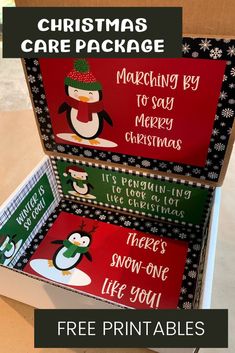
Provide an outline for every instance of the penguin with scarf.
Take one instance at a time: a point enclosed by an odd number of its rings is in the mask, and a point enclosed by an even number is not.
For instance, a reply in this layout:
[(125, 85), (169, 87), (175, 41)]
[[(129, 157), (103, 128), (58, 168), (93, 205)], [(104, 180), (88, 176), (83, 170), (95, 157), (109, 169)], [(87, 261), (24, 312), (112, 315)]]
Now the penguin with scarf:
[(88, 63), (85, 59), (80, 59), (75, 61), (73, 70), (66, 77), (64, 82), (66, 95), (64, 103), (61, 104), (58, 111), (59, 114), (66, 112), (67, 120), (70, 127), (75, 134), (72, 136), (75, 141), (81, 143), (83, 139), (88, 140), (91, 145), (99, 145), (100, 141), (96, 139), (102, 133), (104, 122), (105, 120), (110, 126), (114, 126), (112, 120), (106, 111), (104, 110), (102, 98), (102, 84), (96, 80), (94, 76), (90, 71)]
[(83, 230), (79, 230), (71, 233), (65, 240), (55, 240), (50, 243), (55, 244), (59, 244), (61, 245), (55, 252), (52, 260), (48, 260), (49, 267), (53, 266), (58, 270), (62, 271), (63, 275), (72, 274), (68, 271), (74, 268), (80, 263), (84, 256), (90, 261), (92, 261), (92, 258), (89, 252), (89, 248), (91, 241), (91, 237), (89, 233)]

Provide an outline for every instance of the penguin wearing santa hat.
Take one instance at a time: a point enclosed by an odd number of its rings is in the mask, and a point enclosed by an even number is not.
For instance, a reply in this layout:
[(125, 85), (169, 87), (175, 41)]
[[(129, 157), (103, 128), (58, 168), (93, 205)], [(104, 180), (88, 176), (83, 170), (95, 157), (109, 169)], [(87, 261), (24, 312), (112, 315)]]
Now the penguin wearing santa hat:
[(60, 106), (58, 112), (60, 114), (66, 111), (67, 120), (70, 127), (75, 134), (71, 137), (77, 142), (82, 143), (83, 140), (88, 140), (91, 145), (99, 145), (100, 143), (97, 139), (103, 131), (104, 121), (111, 126), (113, 126), (112, 120), (106, 111), (104, 110), (102, 98), (102, 88), (101, 83), (97, 81), (93, 74), (90, 71), (88, 63), (85, 59), (79, 59), (74, 62), (74, 66), (73, 71), (69, 72), (64, 82), (66, 95), (65, 100)]
[(66, 177), (70, 176), (69, 177), (68, 181), (67, 179), (67, 184), (70, 184), (75, 192), (79, 194), (84, 196), (90, 193), (90, 189), (93, 189), (93, 187), (88, 181), (88, 174), (84, 169), (77, 166), (68, 166), (65, 173), (62, 174)]

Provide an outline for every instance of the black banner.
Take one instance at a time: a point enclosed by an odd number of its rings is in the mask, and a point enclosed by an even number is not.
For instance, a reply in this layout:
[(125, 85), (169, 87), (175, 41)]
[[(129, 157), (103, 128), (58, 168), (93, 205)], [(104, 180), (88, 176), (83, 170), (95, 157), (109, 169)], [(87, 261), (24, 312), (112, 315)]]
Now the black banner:
[(228, 347), (228, 314), (227, 310), (88, 310), (73, 310), (35, 310), (35, 348), (61, 348), (65, 347), (70, 348), (86, 347), (129, 348), (133, 347), (182, 348), (196, 347), (205, 348), (221, 348)]
[(159, 7), (143, 8), (139, 7), (129, 8), (124, 7), (96, 8), (92, 7), (60, 8), (22, 8), (3, 8), (3, 57), (7, 58), (22, 57), (28, 58), (39, 57), (75, 57), (79, 56), (96, 57), (180, 57), (182, 41), (182, 8), (163, 8)]

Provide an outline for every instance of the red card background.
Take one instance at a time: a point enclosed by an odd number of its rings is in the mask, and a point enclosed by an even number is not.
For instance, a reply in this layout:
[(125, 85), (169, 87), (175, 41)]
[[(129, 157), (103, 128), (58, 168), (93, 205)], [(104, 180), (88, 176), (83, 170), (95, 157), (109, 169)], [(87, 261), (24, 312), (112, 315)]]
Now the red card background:
[[(116, 142), (119, 146), (111, 150), (115, 152), (181, 163), (198, 166), (204, 166), (206, 159), (209, 144), (226, 62), (218, 60), (196, 59), (96, 59), (90, 58), (89, 62), (91, 71), (102, 84), (103, 88), (103, 100), (105, 109), (112, 118), (114, 126), (113, 128), (106, 124), (101, 137)], [(71, 132), (65, 113), (60, 115), (56, 112), (65, 98), (64, 79), (73, 67), (73, 59), (40, 59), (40, 63), (49, 111), (51, 117), (54, 134), (66, 132)], [(130, 72), (141, 71), (147, 72), (152, 70), (156, 77), (158, 73), (165, 74), (194, 75), (201, 75), (198, 91), (186, 90), (181, 89), (182, 77), (179, 82), (179, 88), (175, 90), (164, 88), (137, 86), (130, 84), (116, 84), (116, 71), (125, 68)], [(183, 143), (180, 151), (169, 148), (160, 148), (128, 143), (123, 139), (126, 131), (131, 131), (173, 139), (182, 139)], [(145, 115), (169, 118), (175, 118), (172, 131), (141, 128), (134, 127), (135, 116), (141, 114), (143, 111)], [(174, 109), (170, 111), (159, 108), (155, 110), (148, 108), (137, 108), (136, 99), (136, 94), (144, 94), (148, 96), (167, 97), (175, 97)], [(67, 143), (56, 136), (56, 142), (62, 144)]]
[[(117, 226), (84, 218), (68, 213), (62, 212), (59, 216), (38, 248), (31, 259), (52, 259), (54, 253), (60, 245), (51, 244), (51, 240), (66, 239), (71, 232), (79, 229), (82, 220), (85, 220), (85, 226), (84, 230), (88, 231), (96, 224), (98, 227), (92, 237), (92, 242), (90, 246), (89, 251), (92, 256), (92, 262), (88, 261), (85, 256), (77, 267), (91, 277), (91, 284), (84, 287), (74, 287), (74, 288), (91, 294), (100, 297), (117, 302), (127, 306), (133, 307), (133, 303), (129, 300), (130, 295), (129, 291), (132, 285), (156, 292), (162, 292), (162, 294), (159, 308), (175, 308), (177, 307), (188, 246), (186, 242), (163, 238), (167, 243), (166, 251), (163, 256), (158, 252), (132, 247), (126, 244), (128, 234), (131, 229), (124, 228)], [(114, 253), (130, 256), (135, 259), (143, 261), (143, 266), (150, 262), (164, 266), (168, 266), (170, 269), (167, 281), (162, 281), (157, 278), (153, 278), (149, 276), (143, 270), (138, 274), (130, 272), (130, 269), (110, 267), (111, 260)], [(101, 294), (102, 285), (106, 277), (128, 285), (124, 296), (120, 301), (116, 298)], [(148, 304), (135, 302), (134, 308), (149, 308)], [(23, 271), (40, 276), (34, 272), (28, 263)], [(138, 236), (153, 237), (144, 233), (137, 232)], [(157, 236), (154, 236), (155, 239), (163, 239)]]

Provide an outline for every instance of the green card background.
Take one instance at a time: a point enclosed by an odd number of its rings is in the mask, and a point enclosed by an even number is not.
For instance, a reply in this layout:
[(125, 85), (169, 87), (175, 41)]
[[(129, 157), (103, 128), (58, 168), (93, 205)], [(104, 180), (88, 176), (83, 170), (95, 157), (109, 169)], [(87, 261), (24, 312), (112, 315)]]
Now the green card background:
[[(209, 196), (209, 190), (204, 188), (190, 186), (162, 180), (152, 179), (142, 176), (138, 176), (126, 173), (121, 173), (117, 171), (103, 169), (62, 160), (57, 160), (56, 164), (60, 179), (63, 193), (69, 196), (69, 192), (72, 188), (71, 185), (67, 184), (68, 177), (65, 177), (63, 174), (68, 166), (76, 165), (86, 170), (88, 174), (88, 182), (95, 188), (89, 192), (97, 198), (91, 202), (95, 201), (99, 203), (109, 204), (110, 207), (112, 204), (116, 207), (131, 209), (134, 211), (144, 212), (154, 217), (164, 217), (169, 220), (177, 221), (195, 224), (199, 225), (203, 223), (206, 209), (208, 207), (207, 203)], [(190, 199), (178, 198), (179, 199), (177, 207), (170, 206), (170, 210), (177, 210), (178, 212), (182, 211), (184, 215), (183, 217), (176, 215), (168, 215), (160, 210), (146, 210), (139, 206), (134, 207), (129, 205), (130, 197), (126, 196), (125, 187), (122, 187), (122, 192), (118, 195), (123, 197), (123, 204), (113, 203), (107, 200), (107, 194), (113, 194), (112, 189), (112, 177), (115, 177), (116, 182), (116, 186), (121, 184), (122, 177), (124, 177), (137, 181), (143, 180), (148, 182), (150, 181), (156, 186), (166, 186), (167, 194), (163, 195), (146, 189), (146, 196), (145, 201), (153, 204), (162, 206), (169, 207), (164, 205), (164, 196), (168, 197), (168, 199), (174, 188), (183, 191), (191, 191), (191, 195)], [(108, 183), (103, 181), (102, 174), (106, 174), (111, 182)], [(157, 203), (150, 200), (154, 193), (159, 199)], [(137, 197), (136, 199), (140, 201)]]
[[(52, 203), (54, 198), (48, 178), (46, 174), (44, 174), (35, 185), (30, 192), (26, 194), (21, 203), (16, 210), (5, 224), (0, 230), (0, 234), (7, 235), (12, 235), (16, 234), (15, 241), (22, 239), (24, 242), (28, 238), (30, 234), (47, 210)], [(45, 192), (43, 196), (45, 203), (44, 207), (34, 219), (31, 217), (32, 222), (28, 230), (24, 226), (19, 224), (16, 219), (27, 204), (31, 198), (36, 192), (38, 196), (38, 190), (40, 186), (43, 186)], [(37, 196), (40, 201), (42, 197)]]

